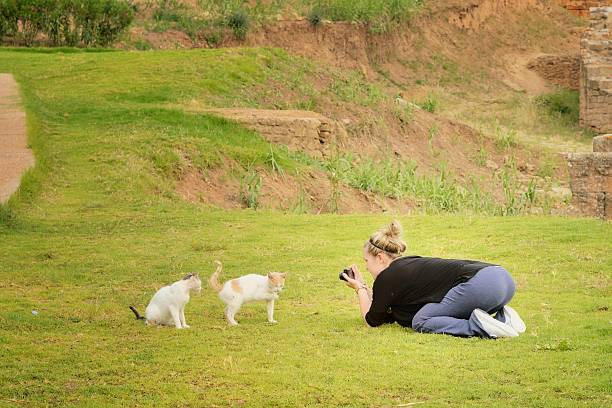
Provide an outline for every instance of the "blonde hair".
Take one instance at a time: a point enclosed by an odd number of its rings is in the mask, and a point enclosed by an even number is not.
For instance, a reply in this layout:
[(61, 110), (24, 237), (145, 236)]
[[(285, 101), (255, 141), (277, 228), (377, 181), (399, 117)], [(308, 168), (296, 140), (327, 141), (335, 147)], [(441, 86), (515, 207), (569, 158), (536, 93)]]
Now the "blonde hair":
[(375, 256), (381, 253), (385, 253), (393, 259), (400, 257), (402, 253), (406, 250), (406, 243), (403, 241), (402, 236), (403, 231), (401, 225), (398, 220), (393, 220), (390, 224), (380, 229), (371, 235), (369, 239), (364, 246), (369, 254)]

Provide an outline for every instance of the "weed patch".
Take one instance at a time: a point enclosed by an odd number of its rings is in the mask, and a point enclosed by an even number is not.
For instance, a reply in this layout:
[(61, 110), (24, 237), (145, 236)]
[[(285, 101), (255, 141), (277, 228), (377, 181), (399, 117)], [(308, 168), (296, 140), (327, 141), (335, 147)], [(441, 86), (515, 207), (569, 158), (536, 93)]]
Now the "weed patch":
[(576, 125), (579, 121), (579, 96), (578, 91), (564, 90), (560, 90), (553, 93), (541, 95), (534, 99), (535, 104), (543, 110), (547, 114), (563, 122), (568, 125)]

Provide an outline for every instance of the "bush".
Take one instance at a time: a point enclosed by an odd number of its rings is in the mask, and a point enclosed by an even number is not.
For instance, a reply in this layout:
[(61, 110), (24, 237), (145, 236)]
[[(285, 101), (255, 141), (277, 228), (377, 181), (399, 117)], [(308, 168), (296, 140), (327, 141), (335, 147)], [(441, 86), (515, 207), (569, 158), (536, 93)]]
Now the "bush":
[(435, 113), (437, 111), (438, 107), (438, 101), (433, 94), (429, 93), (426, 100), (417, 104), (418, 106), (427, 111), (431, 113)]
[(231, 28), (235, 35), (239, 40), (243, 40), (246, 38), (246, 34), (248, 30), (249, 22), (249, 17), (247, 12), (243, 9), (237, 9), (231, 13), (228, 19), (227, 25)]
[(324, 17), (324, 13), (322, 8), (317, 6), (312, 9), (311, 10), (308, 15), (307, 18), (310, 23), (313, 27), (318, 27), (321, 23)]
[(7, 36), (12, 38), (14, 43), (22, 43), (28, 46), (32, 45), (38, 36), (42, 35), (46, 37), (49, 44), (55, 46), (67, 45), (72, 46), (106, 46), (113, 43), (121, 32), (132, 22), (134, 9), (132, 5), (126, 1), (118, 0), (0, 0), (0, 40)]
[(565, 90), (556, 91), (558, 92), (537, 96), (535, 100), (536, 105), (544, 108), (548, 113), (554, 117), (560, 118), (569, 124), (577, 124), (579, 121), (579, 95), (577, 91)]

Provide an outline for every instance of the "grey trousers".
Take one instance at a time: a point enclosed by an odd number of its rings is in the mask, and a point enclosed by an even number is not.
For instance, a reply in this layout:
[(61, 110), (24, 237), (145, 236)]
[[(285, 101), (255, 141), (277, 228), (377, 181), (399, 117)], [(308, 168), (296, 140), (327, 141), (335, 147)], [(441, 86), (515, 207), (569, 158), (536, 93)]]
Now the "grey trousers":
[(507, 270), (499, 266), (490, 266), (480, 270), (467, 282), (458, 285), (450, 290), (439, 303), (429, 303), (422, 307), (413, 318), (412, 325), (413, 329), (420, 332), (447, 334), (455, 336), (467, 337), (471, 336), (490, 337), (480, 326), (472, 313), (476, 307), (490, 313), (496, 313), (494, 317), (504, 323), (505, 319), (503, 308), (513, 297), (515, 290), (515, 284)]

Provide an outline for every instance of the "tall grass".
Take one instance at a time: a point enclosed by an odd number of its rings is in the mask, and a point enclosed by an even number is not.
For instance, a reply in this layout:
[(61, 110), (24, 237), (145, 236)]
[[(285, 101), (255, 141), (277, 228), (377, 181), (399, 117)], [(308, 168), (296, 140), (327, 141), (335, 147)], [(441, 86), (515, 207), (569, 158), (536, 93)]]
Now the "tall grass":
[(200, 32), (217, 33), (219, 28), (230, 27), (237, 37), (243, 39), (251, 25), (257, 25), (276, 20), (278, 16), (289, 11), (303, 15), (316, 27), (324, 20), (358, 22), (366, 24), (373, 33), (386, 33), (399, 24), (409, 20), (420, 10), (425, 0), (357, 0), (353, 1), (343, 0), (278, 0), (264, 1), (228, 0), (199, 0), (198, 4), (193, 6), (174, 0), (159, 0), (151, 5), (154, 9), (155, 29), (161, 31), (171, 28), (181, 29), (193, 37)]
[(423, 4), (425, 0), (302, 0), (302, 2), (319, 11), (318, 15), (322, 15), (331, 20), (338, 21), (350, 21), (367, 23), (373, 33), (382, 33), (386, 32), (399, 23), (409, 20), (420, 8)]
[(378, 194), (395, 199), (411, 198), (416, 200), (417, 204), (426, 211), (434, 213), (443, 212), (457, 212), (461, 211), (493, 214), (499, 212), (497, 207), (492, 197), (482, 192), (474, 180), (467, 186), (463, 186), (452, 178), (445, 165), (441, 164), (434, 175), (422, 175), (417, 173), (417, 164), (411, 161), (400, 161), (388, 160), (380, 162), (368, 159), (357, 160), (351, 155), (337, 155), (332, 157), (324, 164), (327, 169), (337, 175), (340, 180), (357, 189)]
[(355, 103), (365, 107), (371, 106), (383, 100), (384, 95), (382, 90), (377, 86), (367, 81), (364, 75), (359, 71), (349, 71), (336, 74), (334, 80), (331, 84), (329, 90), (342, 101)]

